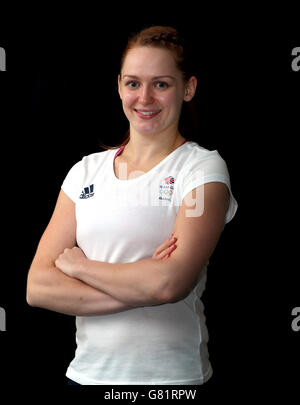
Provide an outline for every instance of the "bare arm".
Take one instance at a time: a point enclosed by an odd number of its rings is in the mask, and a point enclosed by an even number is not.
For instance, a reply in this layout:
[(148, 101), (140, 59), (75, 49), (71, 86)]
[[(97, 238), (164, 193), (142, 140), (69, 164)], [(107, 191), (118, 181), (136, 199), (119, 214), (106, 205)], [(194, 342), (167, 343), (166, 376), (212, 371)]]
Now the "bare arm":
[[(27, 299), (28, 304), (34, 307), (39, 307), (68, 315), (81, 316), (102, 315), (125, 311), (134, 307), (125, 304), (102, 292), (80, 281), (65, 275), (55, 267), (42, 266), (38, 268), (31, 267), (28, 278)], [(39, 274), (40, 270), (44, 274)]]
[[(134, 307), (125, 303), (79, 280), (66, 275), (55, 266), (55, 261), (61, 252), (66, 248), (73, 248), (76, 244), (76, 224), (74, 203), (62, 190), (59, 195), (55, 209), (51, 219), (40, 241), (28, 274), (27, 287), (27, 301), (29, 305), (43, 308), (70, 315), (84, 316), (108, 314), (125, 311)], [(160, 260), (164, 258), (174, 250), (174, 246), (169, 242), (158, 248), (153, 257)]]
[(180, 240), (179, 248), (166, 260), (159, 261), (151, 259), (145, 259), (132, 263), (114, 264), (90, 260), (86, 259), (79, 248), (68, 249), (57, 258), (56, 264), (62, 271), (92, 286), (101, 290), (119, 300), (133, 306), (139, 306), (143, 303), (147, 305), (155, 305), (161, 303), (172, 302), (186, 296), (196, 283), (199, 273), (210, 257), (217, 243), (224, 226), (225, 216), (228, 207), (229, 197), (227, 186), (221, 183), (216, 182), (201, 186), (191, 192), (189, 198), (196, 202), (194, 210), (197, 211), (196, 191), (204, 194), (204, 211), (197, 215), (190, 216), (186, 214), (192, 211), (185, 201), (181, 207), (177, 216), (174, 231)]
[(58, 258), (55, 262), (56, 266), (63, 272), (68, 275), (82, 281), (95, 288), (98, 289), (127, 304), (134, 307), (147, 305), (148, 306), (165, 303), (159, 299), (159, 293), (164, 287), (163, 283), (167, 283), (168, 269), (168, 259), (160, 261), (150, 258), (128, 263), (110, 263), (91, 260), (88, 260), (83, 253), (77, 246), (71, 249), (66, 249)]
[(55, 265), (55, 260), (60, 253), (67, 247), (71, 248), (76, 245), (76, 229), (75, 206), (72, 200), (61, 190), (57, 202), (53, 215), (40, 241), (33, 261), (29, 270), (27, 284), (27, 301), (29, 305), (39, 307), (66, 314), (73, 315), (96, 315), (105, 314), (123, 311), (133, 307), (127, 305), (92, 287), (79, 280), (73, 278), (61, 272)]

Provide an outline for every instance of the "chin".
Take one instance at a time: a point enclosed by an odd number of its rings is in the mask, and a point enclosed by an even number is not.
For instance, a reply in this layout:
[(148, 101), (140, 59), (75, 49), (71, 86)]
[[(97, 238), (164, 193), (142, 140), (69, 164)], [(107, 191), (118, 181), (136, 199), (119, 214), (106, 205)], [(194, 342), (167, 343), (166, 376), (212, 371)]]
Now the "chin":
[(153, 134), (153, 135), (157, 133), (161, 132), (164, 130), (161, 128), (140, 128), (137, 126), (133, 129), (138, 133), (142, 135), (149, 135)]

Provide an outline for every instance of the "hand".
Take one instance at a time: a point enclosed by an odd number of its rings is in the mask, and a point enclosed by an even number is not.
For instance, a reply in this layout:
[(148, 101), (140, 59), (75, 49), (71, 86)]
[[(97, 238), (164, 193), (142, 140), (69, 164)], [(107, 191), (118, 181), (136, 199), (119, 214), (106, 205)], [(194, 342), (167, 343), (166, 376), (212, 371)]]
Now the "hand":
[(152, 257), (152, 259), (156, 259), (158, 260), (163, 259), (167, 259), (170, 255), (176, 248), (175, 241), (176, 243), (177, 239), (172, 233), (171, 237), (167, 238), (155, 251)]
[(74, 247), (70, 249), (68, 248), (64, 249), (64, 252), (59, 255), (55, 262), (56, 267), (58, 268), (64, 273), (72, 277), (75, 277), (76, 271), (80, 267), (84, 264), (84, 261), (88, 259), (86, 257), (81, 249), (77, 247)]

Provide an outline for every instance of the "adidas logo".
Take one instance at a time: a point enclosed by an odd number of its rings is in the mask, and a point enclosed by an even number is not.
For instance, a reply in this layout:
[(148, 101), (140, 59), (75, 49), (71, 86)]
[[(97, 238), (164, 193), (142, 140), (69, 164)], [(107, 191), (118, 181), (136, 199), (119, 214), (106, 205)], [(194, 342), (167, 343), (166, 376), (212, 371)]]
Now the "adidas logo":
[(82, 192), (79, 198), (82, 199), (86, 199), (91, 197), (94, 196), (94, 184), (90, 185), (89, 187), (85, 187)]

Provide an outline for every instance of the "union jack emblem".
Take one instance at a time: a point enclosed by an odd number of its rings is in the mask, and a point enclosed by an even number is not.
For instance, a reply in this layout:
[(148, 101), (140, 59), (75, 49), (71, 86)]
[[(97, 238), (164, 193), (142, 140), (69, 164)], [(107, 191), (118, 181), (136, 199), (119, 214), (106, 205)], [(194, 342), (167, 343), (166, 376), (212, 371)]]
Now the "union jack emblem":
[(165, 184), (174, 184), (175, 180), (174, 177), (170, 176), (168, 176), (168, 177), (163, 180), (165, 180)]

